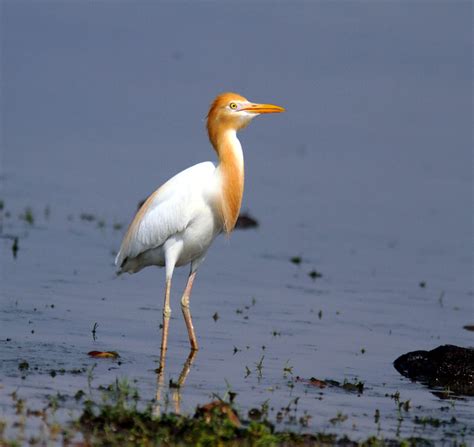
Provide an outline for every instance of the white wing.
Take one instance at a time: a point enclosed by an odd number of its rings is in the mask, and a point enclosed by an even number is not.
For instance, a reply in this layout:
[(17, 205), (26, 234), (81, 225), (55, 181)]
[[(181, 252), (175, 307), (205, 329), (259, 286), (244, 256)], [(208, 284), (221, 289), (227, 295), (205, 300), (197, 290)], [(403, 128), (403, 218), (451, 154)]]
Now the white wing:
[(179, 173), (173, 177), (152, 194), (148, 198), (137, 213), (129, 227), (114, 263), (120, 267), (126, 258), (134, 258), (144, 251), (161, 246), (170, 237), (184, 230), (196, 214), (203, 199), (206, 187), (212, 182), (215, 167), (212, 162), (205, 162), (193, 166)]

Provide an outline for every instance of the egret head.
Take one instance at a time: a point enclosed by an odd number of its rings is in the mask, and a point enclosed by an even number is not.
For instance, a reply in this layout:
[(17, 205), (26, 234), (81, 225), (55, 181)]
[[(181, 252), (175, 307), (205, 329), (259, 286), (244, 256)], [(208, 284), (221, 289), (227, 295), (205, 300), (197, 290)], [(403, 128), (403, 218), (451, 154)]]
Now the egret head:
[(217, 142), (218, 134), (227, 130), (233, 130), (238, 131), (246, 127), (252, 119), (261, 114), (270, 113), (279, 113), (286, 110), (282, 107), (271, 104), (264, 104), (252, 103), (245, 98), (235, 93), (228, 92), (218, 95), (210, 106), (209, 112), (207, 118), (207, 128), (211, 142), (215, 146)]

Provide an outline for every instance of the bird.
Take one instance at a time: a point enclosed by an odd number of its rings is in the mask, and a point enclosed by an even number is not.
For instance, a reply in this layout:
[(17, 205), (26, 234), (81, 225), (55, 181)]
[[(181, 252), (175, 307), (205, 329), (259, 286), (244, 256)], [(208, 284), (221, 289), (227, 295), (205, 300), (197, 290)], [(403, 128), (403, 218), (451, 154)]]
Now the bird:
[(214, 239), (221, 233), (230, 234), (234, 228), (239, 215), (244, 189), (244, 160), (242, 147), (236, 133), (245, 128), (255, 117), (264, 114), (285, 112), (284, 108), (273, 104), (253, 103), (237, 93), (227, 92), (218, 95), (210, 105), (206, 124), (209, 140), (217, 155), (218, 164), (209, 161), (196, 164), (178, 173), (150, 195), (136, 213), (127, 230), (114, 263), (119, 267), (119, 273), (135, 273), (149, 266), (165, 267), (165, 287), (161, 347), (161, 361), (163, 363), (168, 341), (169, 320), (171, 313), (170, 302), (171, 282), (175, 267), (190, 264), (190, 271), (181, 300), (181, 306), (192, 352), (199, 349), (190, 311), (190, 297), (197, 271)]

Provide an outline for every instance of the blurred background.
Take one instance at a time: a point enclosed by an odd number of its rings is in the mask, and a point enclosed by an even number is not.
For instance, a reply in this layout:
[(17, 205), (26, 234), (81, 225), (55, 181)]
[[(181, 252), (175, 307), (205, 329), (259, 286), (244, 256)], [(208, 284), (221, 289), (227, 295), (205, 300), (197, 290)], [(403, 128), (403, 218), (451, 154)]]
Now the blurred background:
[[(461, 328), (473, 320), (472, 2), (466, 1), (439, 2), (313, 1), (281, 2), (1, 1), (1, 198), (11, 218), (4, 217), (4, 233), (20, 237), (18, 257), (11, 257), (11, 239), (2, 239), (2, 330), (12, 334), (14, 343), (3, 349), (3, 372), (14, 386), (18, 349), (45, 358), (48, 365), (56, 365), (59, 357), (73, 366), (92, 346), (118, 350), (127, 359), (120, 373), (138, 378), (147, 392), (154, 388), (153, 362), (158, 354), (157, 323), (161, 316), (163, 273), (152, 268), (132, 277), (113, 279), (113, 256), (138, 203), (172, 175), (197, 162), (216, 159), (205, 134), (205, 119), (210, 101), (222, 91), (235, 91), (252, 101), (273, 103), (286, 107), (286, 114), (258, 118), (240, 136), (246, 161), (246, 187), (243, 206), (260, 222), (260, 228), (217, 240), (199, 274), (191, 305), (202, 347), (187, 387), (189, 409), (228, 378), (245, 400), (261, 402), (268, 396), (261, 386), (244, 377), (244, 367), (260, 360), (259, 344), (266, 344), (267, 385), (278, 383), (287, 359), (301, 377), (361, 377), (374, 390), (369, 400), (353, 402), (355, 419), (364, 434), (370, 432), (372, 419), (361, 414), (384, 406), (385, 385), (415, 393), (416, 384), (402, 383), (390, 363), (403, 352), (449, 343), (472, 345), (472, 335)], [(171, 375), (186, 358), (187, 339), (176, 301), (186, 272), (179, 273), (175, 282), (170, 357)], [(310, 399), (301, 404), (320, 422), (348, 404), (345, 397), (328, 395), (323, 409)], [(436, 409), (438, 399), (420, 391), (413, 400)], [(235, 312), (249, 303), (254, 296), (258, 302), (248, 320)], [(54, 318), (50, 309), (32, 318), (31, 308), (56, 304)], [(34, 225), (17, 218), (29, 207), (34, 214)], [(60, 386), (39, 373), (35, 386)], [(233, 346), (250, 346), (237, 361), (232, 355)], [(98, 366), (99, 381), (109, 382), (114, 375)], [(90, 329), (99, 320), (100, 338), (92, 344)], [(388, 430), (395, 430), (397, 416), (388, 412)], [(283, 392), (271, 394), (277, 405), (288, 397)], [(324, 276), (316, 281), (307, 276), (314, 268)], [(301, 257), (301, 265), (292, 265), (291, 257)], [(221, 316), (217, 322), (210, 320), (215, 311)], [(66, 378), (61, 387), (72, 387)]]
[[(471, 88), (472, 79), (470, 2), (239, 2), (56, 2), (2, 1), (2, 60), (3, 162), (4, 188), (17, 188), (7, 178), (20, 176), (30, 198), (38, 201), (45, 192), (76, 206), (94, 206), (121, 218), (124, 206), (155, 189), (165, 178), (191, 164), (213, 158), (203, 128), (209, 102), (221, 91), (235, 91), (255, 101), (272, 101), (288, 108), (287, 115), (260, 120), (242, 136), (247, 164), (246, 207), (266, 215), (264, 206), (282, 211), (293, 224), (315, 218), (315, 231), (341, 224), (350, 228), (389, 227), (392, 232), (440, 239), (455, 237), (461, 245), (469, 238), (472, 197)], [(291, 200), (282, 194), (291, 188)]]

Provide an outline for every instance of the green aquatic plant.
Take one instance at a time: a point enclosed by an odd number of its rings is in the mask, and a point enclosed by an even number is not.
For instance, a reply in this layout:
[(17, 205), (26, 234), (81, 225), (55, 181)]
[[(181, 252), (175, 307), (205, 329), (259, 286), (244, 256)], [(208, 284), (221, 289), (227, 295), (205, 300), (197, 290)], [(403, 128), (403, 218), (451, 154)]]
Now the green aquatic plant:
[(33, 212), (31, 208), (32, 207), (26, 207), (24, 213), (20, 215), (20, 219), (24, 220), (26, 222), (31, 225), (33, 225), (35, 220)]
[(333, 425), (344, 422), (348, 419), (348, 415), (346, 415), (340, 412), (338, 412), (335, 417), (332, 418), (328, 421)]
[(356, 393), (362, 394), (364, 390), (364, 382), (360, 381), (356, 379), (355, 380), (354, 382), (351, 382), (346, 379), (345, 379), (341, 387), (347, 391), (358, 392)]
[(259, 361), (254, 365), (256, 365), (256, 369), (258, 376), (257, 374), (258, 379), (261, 379), (263, 376), (263, 362), (265, 357), (263, 354)]
[(19, 248), (19, 239), (18, 237), (14, 237), (12, 246), (11, 248), (14, 259), (15, 257), (16, 259), (17, 255)]
[(98, 324), (99, 323), (95, 322), (91, 331), (93, 338), (94, 341), (96, 341), (96, 333), (98, 325)]
[[(57, 411), (67, 407), (68, 396), (58, 394), (50, 396), (48, 406), (41, 410), (29, 410), (26, 401), (15, 392), (10, 395), (18, 420), (11, 428), (0, 416), (0, 445), (8, 447), (26, 445), (72, 445), (76, 439), (82, 439), (84, 445), (99, 446), (174, 446), (272, 447), (286, 447), (293, 446), (316, 447), (344, 446), (351, 447), (428, 447), (436, 444), (422, 437), (387, 440), (376, 435), (360, 441), (353, 441), (346, 436), (340, 437), (330, 433), (297, 433), (293, 431), (278, 431), (275, 425), (268, 419), (269, 409), (268, 401), (248, 412), (248, 420), (241, 418), (233, 404), (234, 394), (227, 383), (228, 389), (224, 400), (220, 398), (198, 407), (193, 415), (184, 415), (168, 412), (156, 415), (152, 402), (140, 404), (138, 392), (130, 381), (122, 379), (104, 387), (99, 387), (100, 395), (96, 392), (87, 394), (80, 389), (72, 398), (77, 402), (82, 401), (82, 411), (68, 423), (61, 424), (52, 419)], [(277, 421), (297, 424), (306, 428), (311, 417), (306, 411), (302, 416), (297, 416), (298, 398), (294, 398), (277, 413)], [(39, 417), (45, 425), (26, 440), (24, 434), (27, 417)], [(340, 424), (347, 420), (346, 414), (338, 413), (331, 424)], [(433, 420), (420, 418), (420, 424), (432, 425)]]
[(318, 271), (313, 269), (313, 270), (308, 273), (308, 276), (314, 280), (322, 277), (324, 275)]
[(290, 366), (290, 360), (288, 359), (285, 363), (283, 367), (283, 377), (286, 378), (290, 375), (291, 376), (293, 376), (293, 366)]

